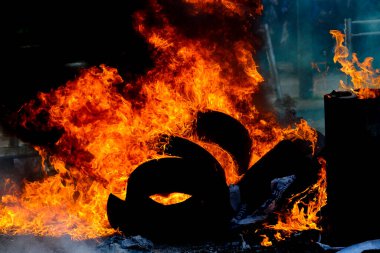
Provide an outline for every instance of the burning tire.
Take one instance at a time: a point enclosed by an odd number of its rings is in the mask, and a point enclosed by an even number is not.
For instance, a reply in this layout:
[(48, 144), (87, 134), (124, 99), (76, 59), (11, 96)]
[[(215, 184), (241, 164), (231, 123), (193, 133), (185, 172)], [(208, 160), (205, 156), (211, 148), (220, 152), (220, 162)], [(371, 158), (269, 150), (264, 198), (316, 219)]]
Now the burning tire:
[[(230, 201), (229, 188), (226, 182), (225, 172), (217, 160), (206, 150), (197, 144), (177, 136), (168, 136), (162, 135), (165, 145), (158, 151), (172, 157), (147, 161), (134, 170), (128, 179), (127, 194), (125, 202), (114, 195), (110, 194), (107, 205), (107, 212), (109, 221), (112, 227), (120, 230), (126, 234), (139, 234), (153, 239), (164, 240), (173, 240), (177, 241), (191, 238), (196, 240), (224, 235), (228, 230), (233, 213)], [(197, 113), (196, 130), (199, 137), (206, 141), (215, 143), (230, 153), (236, 162), (239, 176), (247, 170), (252, 142), (246, 128), (237, 120), (226, 114), (214, 111)], [(168, 205), (155, 202), (151, 197), (157, 194), (169, 194), (171, 193), (182, 193), (192, 196), (183, 202)]]
[[(148, 161), (139, 166), (130, 176), (128, 182), (126, 199), (123, 201), (111, 194), (107, 206), (107, 211), (110, 223), (114, 228), (118, 228), (126, 234), (140, 234), (156, 240), (182, 240), (191, 238), (198, 239), (222, 234), (226, 232), (232, 215), (227, 184), (222, 176), (214, 166), (184, 158), (160, 158), (162, 159)], [(155, 194), (162, 194), (176, 192), (190, 194), (190, 198), (183, 202), (171, 205), (163, 205), (154, 201), (149, 197)]]

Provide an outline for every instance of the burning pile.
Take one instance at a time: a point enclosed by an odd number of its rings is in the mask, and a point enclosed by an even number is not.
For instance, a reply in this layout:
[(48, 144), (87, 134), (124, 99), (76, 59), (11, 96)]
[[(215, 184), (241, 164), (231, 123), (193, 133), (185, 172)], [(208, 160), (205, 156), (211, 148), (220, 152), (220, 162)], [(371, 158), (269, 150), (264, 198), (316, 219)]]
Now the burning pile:
[[(199, 137), (194, 126), (200, 114), (210, 111), (226, 114), (237, 120), (244, 126), (253, 145), (248, 146), (249, 159), (242, 162), (247, 168), (253, 165), (279, 142), (288, 138), (308, 140), (313, 150), (315, 146), (315, 132), (304, 120), (291, 127), (281, 127), (272, 116), (261, 115), (256, 108), (253, 94), (258, 91), (263, 80), (253, 59), (255, 39), (252, 35), (252, 23), (262, 9), (260, 2), (244, 0), (236, 1), (169, 1), (149, 0), (146, 8), (134, 13), (135, 28), (149, 42), (155, 67), (133, 80), (124, 80), (115, 68), (103, 65), (86, 69), (75, 79), (48, 93), (40, 93), (36, 99), (27, 103), (19, 110), (13, 123), (20, 138), (32, 144), (44, 160), (44, 178), (38, 181), (25, 181), (21, 190), (15, 191), (11, 183), (7, 192), (1, 196), (0, 209), (0, 232), (8, 234), (30, 234), (56, 236), (69, 235), (74, 239), (96, 238), (113, 234), (117, 232), (108, 222), (106, 208), (110, 193), (124, 200), (128, 180), (135, 169), (145, 162), (168, 156), (157, 150), (157, 143), (163, 144), (162, 135), (174, 136), (198, 145), (208, 151), (217, 160), (225, 175), (225, 184), (237, 183), (241, 177), (239, 159), (224, 151), (221, 147)], [(321, 201), (316, 208), (310, 206), (306, 209), (293, 209), (292, 215), (301, 217), (296, 222), (313, 223), (318, 221), (317, 213), (325, 203)], [(315, 227), (300, 223), (294, 230)], [(295, 220), (282, 219), (281, 229), (285, 229), (285, 223)]]

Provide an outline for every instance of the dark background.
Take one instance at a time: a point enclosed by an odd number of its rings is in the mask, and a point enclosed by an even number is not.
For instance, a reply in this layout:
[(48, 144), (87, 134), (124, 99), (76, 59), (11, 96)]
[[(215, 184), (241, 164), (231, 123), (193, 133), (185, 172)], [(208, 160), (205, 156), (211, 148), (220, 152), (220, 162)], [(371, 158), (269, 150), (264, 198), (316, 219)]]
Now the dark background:
[[(80, 68), (99, 65), (103, 63), (117, 68), (125, 80), (132, 79), (142, 74), (152, 66), (149, 49), (145, 41), (133, 28), (133, 13), (146, 5), (147, 0), (127, 0), (125, 1), (89, 2), (72, 3), (66, 1), (46, 3), (16, 1), (3, 6), (4, 11), (1, 52), (3, 65), (0, 98), (0, 117), (16, 110), (24, 103), (34, 98), (39, 91), (46, 92), (61, 85), (74, 78)], [(269, 25), (274, 52), (278, 66), (285, 65), (297, 70), (293, 73), (299, 81), (299, 97), (303, 99), (312, 99), (315, 95), (312, 90), (313, 79), (318, 73), (310, 67), (312, 62), (325, 62), (331, 69), (341, 67), (332, 62), (334, 41), (329, 33), (329, 29), (338, 29), (343, 32), (345, 18), (356, 20), (380, 18), (380, 0), (261, 0), (265, 8), (260, 21)], [(375, 57), (374, 66), (378, 68), (380, 60), (380, 36), (356, 38), (353, 41), (353, 50), (358, 53), (360, 61), (369, 56)], [(269, 80), (265, 51), (259, 48), (263, 54), (258, 63), (265, 80)], [(369, 27), (380, 31), (380, 24)], [(280, 69), (280, 75), (289, 73)], [(355, 27), (353, 32), (360, 32)]]
[(5, 25), (2, 50), (4, 68), (2, 68), (3, 75), (2, 88), (0, 103), (3, 114), (17, 109), (25, 102), (34, 98), (39, 91), (46, 92), (63, 84), (77, 75), (80, 67), (97, 66), (103, 63), (118, 68), (121, 74), (128, 72), (138, 74), (144, 72), (149, 66), (150, 62), (147, 45), (142, 37), (134, 31), (132, 23), (132, 13), (141, 7), (144, 1), (138, 1), (126, 1), (119, 3), (106, 2), (99, 3), (93, 2), (87, 5), (81, 4), (71, 4), (66, 2), (46, 4), (26, 3), (15, 3), (6, 7), (7, 17), (3, 24)]

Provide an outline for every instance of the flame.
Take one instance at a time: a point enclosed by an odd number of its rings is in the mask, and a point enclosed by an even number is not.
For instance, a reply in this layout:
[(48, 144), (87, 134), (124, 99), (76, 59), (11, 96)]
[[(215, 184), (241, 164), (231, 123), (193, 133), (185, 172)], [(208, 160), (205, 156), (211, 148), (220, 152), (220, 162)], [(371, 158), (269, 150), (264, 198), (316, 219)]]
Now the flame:
[(159, 194), (151, 195), (150, 198), (156, 202), (157, 202), (163, 205), (171, 205), (183, 202), (190, 198), (191, 196), (191, 195), (183, 193), (175, 192), (167, 194)]
[[(75, 79), (56, 89), (46, 93), (39, 93), (36, 99), (25, 104), (18, 113), (18, 124), (24, 129), (32, 131), (37, 129), (43, 133), (59, 132), (59, 139), (48, 145), (35, 146), (43, 159), (44, 178), (38, 181), (25, 181), (20, 191), (11, 190), (2, 195), (0, 206), (0, 234), (31, 234), (45, 236), (57, 236), (68, 235), (77, 240), (102, 237), (117, 233), (109, 226), (106, 211), (107, 198), (111, 192), (124, 200), (128, 178), (134, 169), (147, 160), (159, 157), (156, 146), (158, 138), (163, 134), (181, 136), (201, 145), (216, 157), (226, 171), (227, 183), (233, 183), (239, 180), (231, 157), (215, 145), (204, 143), (195, 136), (192, 128), (197, 112), (210, 109), (225, 113), (239, 120), (248, 130), (253, 141), (251, 165), (289, 134), (303, 138), (310, 138), (301, 134), (298, 126), (282, 129), (273, 118), (262, 116), (256, 108), (252, 95), (258, 90), (263, 80), (253, 59), (254, 48), (250, 25), (253, 17), (259, 13), (263, 6), (256, 1), (247, 0), (231, 1), (203, 1), (189, 0), (180, 2), (187, 7), (182, 10), (168, 11), (177, 2), (159, 3), (155, 0), (150, 0), (147, 9), (137, 11), (134, 15), (134, 27), (149, 42), (155, 67), (135, 80), (124, 80), (115, 68), (103, 65), (86, 69)], [(192, 31), (188, 31), (189, 26), (171, 20), (173, 12), (193, 22)], [(220, 25), (212, 29), (208, 22), (196, 23), (198, 16), (215, 18), (211, 25)], [(307, 122), (299, 124), (307, 130)]]
[(289, 127), (286, 129), (284, 129), (283, 133), (286, 139), (295, 140), (299, 139), (302, 140), (306, 140), (308, 144), (307, 148), (311, 150), (311, 154), (314, 155), (315, 153), (318, 138), (318, 134), (316, 130), (309, 125), (306, 120), (302, 119), (301, 119), (299, 123), (296, 124), (295, 128), (291, 128)]
[(336, 41), (336, 46), (334, 50), (335, 55), (333, 59), (335, 63), (338, 62), (342, 65), (341, 71), (347, 75), (351, 77), (353, 88), (346, 84), (341, 80), (340, 83), (343, 89), (352, 91), (354, 93), (361, 99), (374, 98), (379, 97), (379, 92), (375, 90), (380, 88), (380, 69), (373, 69), (372, 64), (374, 58), (370, 57), (365, 58), (363, 62), (360, 62), (358, 58), (356, 53), (352, 53), (352, 58), (353, 59), (349, 60), (349, 51), (347, 47), (343, 45), (344, 41), (344, 34), (337, 30), (331, 30), (330, 32)]
[[(320, 220), (319, 213), (322, 208), (327, 204), (327, 194), (326, 187), (327, 189), (326, 170), (326, 160), (319, 156), (318, 160), (321, 166), (319, 174), (319, 178), (317, 182), (313, 185), (309, 187), (304, 191), (300, 193), (293, 195), (288, 201), (290, 203), (294, 202), (291, 210), (287, 213), (279, 213), (278, 218), (277, 224), (273, 225), (268, 225), (268, 228), (281, 231), (284, 235), (279, 237), (289, 236), (289, 235), (296, 231), (300, 231), (312, 229), (317, 230), (322, 230), (318, 225)], [(311, 196), (313, 196), (313, 200), (304, 201)]]
[(261, 246), (267, 247), (272, 246), (272, 242), (270, 241), (269, 237), (268, 237), (265, 235), (259, 235), (264, 238), (263, 239), (261, 243), (260, 242)]
[(283, 238), (280, 232), (276, 232), (274, 235), (274, 238), (278, 241), (280, 241), (285, 240), (284, 236)]

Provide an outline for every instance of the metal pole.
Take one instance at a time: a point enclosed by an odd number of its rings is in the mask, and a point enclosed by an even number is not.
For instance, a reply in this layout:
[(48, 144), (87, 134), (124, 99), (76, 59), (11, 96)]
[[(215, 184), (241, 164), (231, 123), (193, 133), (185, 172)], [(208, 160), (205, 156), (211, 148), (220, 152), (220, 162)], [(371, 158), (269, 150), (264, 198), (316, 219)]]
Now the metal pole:
[[(352, 28), (352, 22), (350, 18), (345, 18), (347, 19), (344, 19), (345, 26), (344, 30), (345, 38), (345, 46), (347, 47), (348, 51), (348, 58), (351, 58), (352, 52)], [(346, 75), (346, 84), (349, 85), (350, 81), (349, 77), (350, 76)]]
[(365, 32), (361, 33), (351, 34), (351, 38), (353, 37), (364, 36), (379, 35), (380, 35), (380, 32)]
[(353, 21), (350, 23), (355, 24), (369, 24), (380, 23), (380, 19), (376, 19), (372, 20), (361, 20)]
[(278, 74), (275, 56), (273, 50), (273, 48), (269, 30), (269, 28), (268, 24), (264, 24), (264, 30), (267, 48), (267, 57), (272, 78), (275, 88), (276, 96), (278, 100), (282, 100), (282, 91), (279, 79)]
[(313, 26), (311, 16), (310, 14), (312, 9), (310, 1), (297, 0), (297, 71), (299, 86), (299, 97), (302, 99), (309, 99), (313, 97), (313, 76), (311, 64), (313, 60), (313, 35)]
[(345, 35), (345, 46), (346, 46), (348, 50), (349, 56), (351, 56), (352, 50), (352, 22), (350, 18), (348, 18), (344, 20), (345, 22), (345, 27), (344, 31)]

